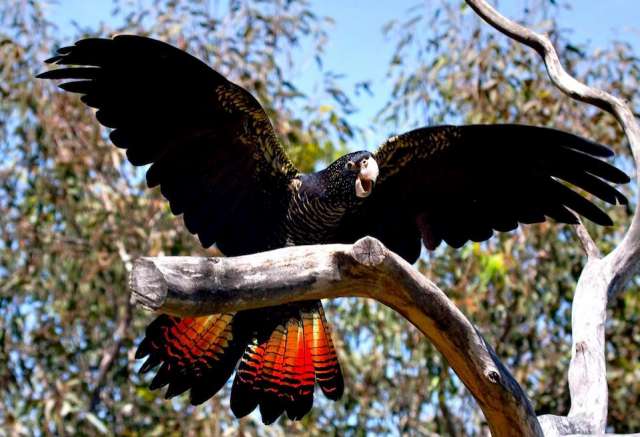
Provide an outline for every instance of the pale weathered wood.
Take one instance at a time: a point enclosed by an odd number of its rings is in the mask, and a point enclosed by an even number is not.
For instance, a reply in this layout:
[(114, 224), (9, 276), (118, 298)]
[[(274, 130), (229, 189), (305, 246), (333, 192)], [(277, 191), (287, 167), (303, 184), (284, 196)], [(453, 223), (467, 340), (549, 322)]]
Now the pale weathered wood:
[[(578, 225), (578, 236), (587, 254), (588, 259), (577, 284), (572, 307), (572, 356), (568, 374), (571, 399), (571, 407), (568, 417), (546, 416), (541, 420), (546, 435), (561, 435), (581, 433), (601, 434), (605, 431), (608, 406), (608, 391), (606, 377), (605, 339), (606, 310), (609, 299), (616, 296), (640, 270), (640, 211), (636, 209), (631, 225), (620, 245), (605, 257), (601, 259), (596, 245), (583, 226)], [(536, 50), (544, 60), (550, 78), (557, 87), (572, 98), (594, 105), (614, 115), (622, 127), (629, 141), (636, 166), (636, 178), (640, 184), (640, 129), (630, 107), (623, 100), (601, 90), (590, 87), (576, 80), (564, 70), (553, 45), (548, 37), (537, 33), (503, 16), (484, 0), (466, 0), (467, 4), (484, 20), (502, 33)], [(640, 205), (640, 191), (638, 200)]]
[(130, 282), (133, 302), (151, 310), (182, 316), (193, 316), (276, 305), (295, 301), (352, 296), (373, 298), (397, 311), (418, 328), (442, 354), (473, 395), (483, 411), (494, 436), (514, 436), (543, 435), (525, 394), (476, 329), (442, 291), (399, 256), (387, 250), (378, 240), (366, 237), (351, 245), (296, 246), (252, 255), (229, 258), (165, 257), (139, 259), (134, 264)]

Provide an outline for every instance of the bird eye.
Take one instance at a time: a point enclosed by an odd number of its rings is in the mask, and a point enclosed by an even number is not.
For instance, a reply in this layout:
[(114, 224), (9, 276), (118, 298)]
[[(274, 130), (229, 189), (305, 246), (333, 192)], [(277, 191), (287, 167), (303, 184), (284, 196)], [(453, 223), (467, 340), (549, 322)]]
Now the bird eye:
[(346, 167), (348, 170), (352, 170), (355, 166), (355, 163), (352, 161), (348, 161), (346, 165)]

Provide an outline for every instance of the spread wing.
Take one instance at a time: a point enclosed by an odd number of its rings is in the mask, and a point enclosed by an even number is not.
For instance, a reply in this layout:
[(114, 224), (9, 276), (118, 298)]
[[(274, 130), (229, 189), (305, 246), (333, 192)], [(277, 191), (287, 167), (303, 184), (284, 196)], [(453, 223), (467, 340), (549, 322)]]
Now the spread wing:
[(161, 192), (169, 201), (173, 214), (184, 214), (184, 222), (191, 233), (197, 234), (204, 247), (215, 243), (226, 256), (265, 250), (282, 245), (279, 226), (284, 217), (289, 182), (298, 172), (287, 157), (264, 110), (253, 96), (187, 53), (162, 42), (144, 37), (124, 35), (109, 39), (87, 39), (79, 41), (73, 46), (61, 48), (47, 63), (77, 66), (57, 69), (40, 74), (39, 79), (75, 79), (59, 86), (66, 91), (83, 94), (81, 101), (98, 110), (96, 116), (101, 124), (114, 129), (109, 136), (116, 146), (127, 149), (127, 158), (135, 165), (152, 164), (147, 173), (148, 187), (160, 186)]
[(626, 183), (630, 180), (624, 173), (601, 159), (614, 155), (607, 147), (559, 130), (521, 125), (470, 125), (466, 126), (443, 126), (418, 129), (389, 139), (374, 155), (381, 171), (371, 197), (344, 222), (343, 234), (351, 238), (369, 234), (378, 238), (391, 249), (413, 263), (420, 254), (420, 239), (428, 249), (433, 250), (443, 241), (454, 247), (459, 247), (467, 241), (483, 241), (491, 237), (494, 231), (510, 231), (522, 224), (542, 222), (548, 217), (563, 223), (577, 224), (576, 213), (600, 225), (612, 225), (610, 217), (594, 204), (561, 181), (566, 182), (611, 204), (627, 204), (627, 199), (609, 183)]

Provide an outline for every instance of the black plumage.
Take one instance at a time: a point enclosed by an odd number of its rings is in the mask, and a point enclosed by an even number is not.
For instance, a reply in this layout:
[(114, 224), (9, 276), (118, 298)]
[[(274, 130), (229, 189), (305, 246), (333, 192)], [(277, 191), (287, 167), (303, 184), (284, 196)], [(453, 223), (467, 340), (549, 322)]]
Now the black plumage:
[[(225, 255), (247, 254), (291, 245), (349, 242), (370, 234), (412, 263), (419, 257), (422, 243), (433, 250), (443, 241), (454, 247), (490, 238), (495, 231), (509, 231), (522, 224), (541, 222), (548, 217), (564, 223), (577, 223), (576, 213), (600, 225), (612, 224), (606, 213), (561, 180), (610, 203), (626, 204), (626, 198), (610, 184), (628, 183), (629, 177), (603, 160), (613, 154), (607, 147), (555, 129), (516, 125), (437, 126), (419, 129), (391, 138), (374, 154), (364, 151), (347, 154), (320, 172), (302, 175), (288, 159), (264, 110), (253, 96), (187, 53), (159, 41), (143, 37), (123, 35), (110, 39), (86, 39), (64, 48), (46, 62), (66, 66), (40, 74), (39, 79), (73, 79), (59, 86), (66, 91), (82, 94), (81, 101), (94, 108), (99, 122), (112, 129), (110, 137), (115, 145), (125, 149), (133, 165), (151, 164), (146, 176), (149, 187), (159, 186), (175, 215), (183, 214), (185, 226), (207, 247), (215, 243)], [(292, 420), (302, 418), (312, 406), (314, 383), (331, 399), (339, 399), (343, 390), (342, 374), (320, 301), (291, 304), (275, 308), (190, 318), (159, 316), (148, 328), (135, 356), (147, 359), (139, 371), (145, 373), (159, 366), (150, 388), (167, 387), (166, 398), (190, 390), (191, 403), (200, 404), (215, 394), (237, 369), (232, 389), (231, 408), (239, 418), (259, 407), (265, 424), (273, 422), (285, 411)]]
[(609, 183), (624, 184), (630, 180), (627, 175), (599, 158), (614, 156), (609, 148), (572, 134), (554, 129), (514, 124), (443, 126), (421, 128), (389, 139), (374, 155), (381, 172), (374, 191), (361, 207), (350, 210), (343, 221), (341, 232), (345, 240), (350, 240), (365, 233), (377, 237), (412, 263), (421, 253), (418, 239), (410, 246), (406, 240), (406, 230), (398, 236), (393, 224), (403, 223), (415, 229), (428, 249), (433, 250), (443, 241), (454, 247), (459, 247), (467, 241), (483, 241), (491, 237), (494, 231), (506, 232), (515, 229), (518, 225), (542, 222), (548, 217), (562, 223), (577, 224), (576, 213), (600, 225), (612, 225), (609, 216), (594, 204), (560, 181), (569, 182), (611, 204), (627, 204), (627, 199)]

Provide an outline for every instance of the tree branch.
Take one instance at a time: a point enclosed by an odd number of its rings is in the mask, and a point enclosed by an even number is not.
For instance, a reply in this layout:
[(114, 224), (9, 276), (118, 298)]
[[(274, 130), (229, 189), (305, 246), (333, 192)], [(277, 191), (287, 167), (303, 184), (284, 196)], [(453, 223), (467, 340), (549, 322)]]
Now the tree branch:
[[(600, 260), (595, 245), (584, 227), (577, 227), (578, 236), (588, 254), (588, 260), (578, 281), (572, 307), (572, 326), (573, 334), (572, 357), (569, 370), (569, 382), (572, 404), (568, 417), (546, 416), (542, 422), (546, 432), (558, 434), (589, 433), (604, 433), (606, 426), (608, 393), (606, 379), (606, 370), (604, 330), (608, 298), (616, 296), (626, 285), (630, 279), (640, 271), (640, 213), (637, 207), (631, 224), (620, 245), (605, 257)], [(633, 113), (625, 101), (601, 90), (590, 87), (578, 81), (565, 71), (549, 38), (504, 17), (484, 0), (466, 0), (467, 4), (485, 21), (504, 34), (536, 50), (543, 59), (552, 82), (562, 91), (574, 99), (594, 105), (614, 115), (622, 127), (629, 141), (636, 166), (636, 178), (640, 184), (640, 130)]]
[(578, 225), (574, 226), (575, 231), (576, 235), (582, 246), (588, 258), (594, 259), (598, 259), (602, 258), (601, 253), (595, 242), (590, 235), (579, 217), (576, 216), (579, 222)]
[(152, 310), (182, 316), (192, 316), (278, 305), (296, 301), (352, 296), (373, 298), (397, 311), (418, 328), (442, 354), (473, 395), (483, 411), (494, 436), (541, 436), (542, 432), (525, 394), (476, 329), (443, 292), (399, 256), (389, 251), (376, 239), (366, 237), (351, 245), (296, 246), (252, 255), (229, 258), (205, 258), (183, 257), (145, 258), (135, 261), (131, 277), (132, 302)]

